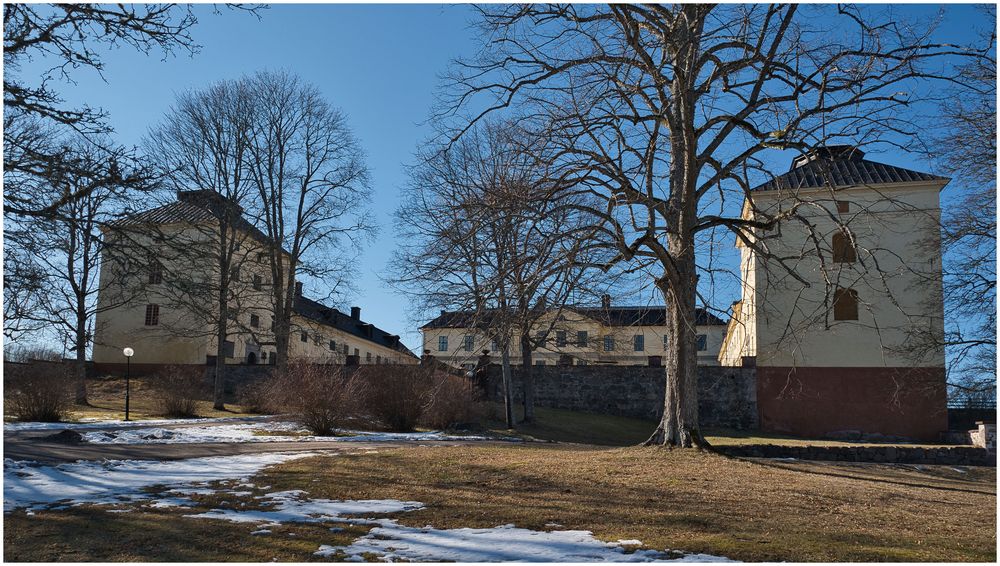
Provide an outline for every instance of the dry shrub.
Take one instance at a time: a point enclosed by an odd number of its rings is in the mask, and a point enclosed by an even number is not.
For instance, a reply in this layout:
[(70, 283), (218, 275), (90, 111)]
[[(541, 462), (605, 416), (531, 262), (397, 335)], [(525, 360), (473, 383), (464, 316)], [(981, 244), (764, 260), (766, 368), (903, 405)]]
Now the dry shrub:
[(449, 429), (470, 428), (482, 423), (488, 412), (488, 408), (480, 397), (480, 393), (471, 380), (444, 372), (439, 372), (432, 377), (432, 387), (430, 401), (421, 420), (422, 424), (432, 428), (445, 430)]
[(244, 384), (239, 388), (237, 395), (238, 404), (242, 407), (243, 413), (274, 414), (281, 410), (276, 391), (274, 378), (267, 377)]
[(364, 409), (391, 432), (411, 432), (424, 415), (432, 397), (434, 370), (421, 366), (389, 365), (362, 366), (357, 371), (357, 378), (364, 381)]
[(70, 365), (44, 364), (5, 364), (4, 379), (4, 410), (20, 421), (57, 422), (63, 420), (71, 403), (74, 384)]
[(276, 393), (275, 398), (281, 409), (295, 415), (301, 424), (317, 435), (323, 436), (333, 434), (334, 430), (357, 417), (360, 405), (360, 385), (357, 379), (346, 376), (343, 367), (317, 365), (301, 363), (290, 363), (284, 371), (277, 375), (271, 389)]
[(197, 402), (206, 392), (204, 370), (200, 367), (190, 367), (175, 365), (163, 368), (147, 382), (151, 385), (160, 413), (165, 416), (173, 418), (188, 418), (197, 416)]

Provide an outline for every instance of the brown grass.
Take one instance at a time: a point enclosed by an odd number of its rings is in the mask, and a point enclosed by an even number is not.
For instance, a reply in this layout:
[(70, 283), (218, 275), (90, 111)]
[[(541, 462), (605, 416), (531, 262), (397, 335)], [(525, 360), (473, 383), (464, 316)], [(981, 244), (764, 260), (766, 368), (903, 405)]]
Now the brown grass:
[[(73, 405), (69, 412), (69, 420), (78, 420), (84, 418), (121, 419), (124, 415), (125, 378), (110, 378), (98, 380), (87, 380), (89, 406)], [(135, 420), (152, 419), (162, 419), (163, 409), (155, 387), (152, 384), (153, 377), (144, 377), (130, 379), (130, 418)], [(200, 417), (218, 417), (237, 416), (242, 414), (240, 405), (226, 404), (227, 410), (221, 411), (213, 408), (207, 393), (195, 402), (195, 414)]]
[[(253, 483), (272, 486), (268, 490), (304, 489), (313, 497), (340, 499), (394, 498), (424, 502), (428, 508), (395, 516), (405, 525), (445, 528), (494, 526), (507, 523), (547, 531), (546, 523), (559, 523), (561, 528), (590, 530), (602, 540), (639, 539), (649, 548), (704, 552), (742, 560), (805, 561), (992, 561), (996, 558), (995, 469), (969, 468), (963, 473), (950, 468), (786, 462), (761, 464), (692, 451), (645, 448), (599, 449), (592, 447), (544, 445), (480, 445), (461, 447), (417, 447), (301, 459), (267, 469)], [(321, 544), (346, 545), (366, 531), (356, 525), (341, 534), (328, 531), (329, 525), (285, 525), (264, 536), (252, 536), (253, 525), (182, 517), (192, 510), (134, 510), (128, 513), (109, 513), (102, 508), (83, 506), (66, 510), (37, 512), (29, 517), (22, 510), (5, 516), (4, 555), (10, 561), (235, 561), (310, 561)], [(253, 497), (195, 496), (203, 508), (255, 505)]]
[(761, 464), (686, 450), (674, 451), (652, 448), (600, 449), (528, 445), (507, 447), (479, 446), (458, 449), (443, 447), (416, 447), (375, 453), (293, 461), (268, 471), (266, 481), (278, 490), (305, 486), (313, 496), (340, 499), (393, 498), (422, 501), (428, 508), (399, 516), (402, 523), (414, 526), (457, 527), (488, 527), (509, 523), (540, 530), (553, 521), (569, 529), (591, 530), (601, 540), (640, 539), (647, 547), (709, 553), (744, 560), (805, 561), (992, 561), (996, 558), (995, 469), (972, 469), (964, 474), (942, 467), (861, 466), (812, 463)]

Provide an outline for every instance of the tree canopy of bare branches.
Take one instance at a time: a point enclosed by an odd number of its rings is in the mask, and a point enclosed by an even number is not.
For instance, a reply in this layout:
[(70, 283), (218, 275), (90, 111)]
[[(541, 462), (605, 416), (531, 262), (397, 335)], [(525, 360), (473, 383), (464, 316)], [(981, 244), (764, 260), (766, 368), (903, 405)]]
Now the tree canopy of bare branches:
[(370, 197), (370, 176), (360, 144), (350, 128), (345, 115), (327, 102), (317, 88), (288, 73), (261, 72), (240, 82), (253, 104), (250, 123), (246, 161), (248, 174), (258, 206), (254, 207), (256, 221), (268, 239), (272, 297), (274, 307), (277, 365), (284, 365), (287, 361), (292, 315), (296, 299), (296, 281), (304, 275), (326, 288), (329, 295), (344, 295), (351, 287), (351, 272), (364, 242), (374, 235), (376, 229), (368, 209)]
[(497, 344), (505, 378), (508, 422), (512, 425), (510, 379), (511, 348), (520, 355), (524, 376), (525, 421), (533, 418), (532, 354), (550, 335), (541, 323), (546, 318), (549, 330), (559, 311), (571, 300), (596, 294), (595, 265), (606, 263), (609, 245), (596, 237), (588, 217), (578, 212), (574, 201), (549, 198), (547, 147), (523, 135), (513, 123), (485, 122), (472, 128), (462, 139), (449, 147), (428, 146), (420, 153), (418, 164), (411, 170), (411, 181), (396, 215), (402, 243), (394, 258), (393, 283), (414, 296), (422, 315), (440, 308), (470, 313), (469, 329), (479, 335), (476, 339)]
[[(104, 69), (102, 50), (126, 46), (145, 54), (157, 52), (167, 56), (180, 52), (195, 53), (199, 47), (190, 33), (198, 21), (192, 7), (173, 4), (40, 4), (8, 3), (4, 5), (4, 214), (51, 216), (68, 201), (104, 187), (148, 188), (149, 179), (127, 174), (145, 171), (134, 164), (138, 158), (132, 150), (111, 143), (107, 136), (112, 130), (102, 109), (90, 106), (69, 107), (53, 87), (55, 81), (72, 81), (73, 72), (86, 68), (101, 74)], [(78, 170), (80, 163), (69, 159), (70, 148), (61, 139), (67, 135), (99, 146), (103, 155), (100, 167), (90, 171)], [(53, 194), (42, 189), (66, 175), (90, 179), (89, 184), (75, 188), (77, 193)], [(27, 81), (18, 72), (23, 62), (33, 57), (54, 65), (34, 82)], [(237, 8), (257, 14), (261, 6), (248, 5)]]
[[(897, 15), (867, 7), (774, 5), (521, 5), (480, 7), (484, 45), (477, 58), (457, 62), (439, 113), (453, 125), (446, 135), (455, 141), (487, 115), (514, 111), (527, 127), (557, 144), (554, 179), (563, 193), (587, 195), (601, 203), (587, 211), (619, 250), (615, 260), (645, 265), (665, 300), (671, 349), (665, 359), (666, 391), (662, 421), (649, 443), (683, 446), (703, 445), (697, 413), (695, 313), (700, 265), (695, 243), (700, 233), (722, 229), (768, 259), (767, 243), (755, 234), (785, 222), (804, 222), (797, 203), (771, 215), (757, 209), (751, 188), (772, 176), (770, 162), (778, 150), (801, 152), (833, 143), (903, 145), (920, 131), (910, 107), (932, 97), (932, 85), (961, 83), (949, 60), (973, 55), (969, 49), (934, 42), (932, 25), (903, 22)], [(787, 275), (808, 283), (790, 267)], [(752, 216), (739, 210), (745, 201)], [(782, 258), (771, 257), (778, 268)]]

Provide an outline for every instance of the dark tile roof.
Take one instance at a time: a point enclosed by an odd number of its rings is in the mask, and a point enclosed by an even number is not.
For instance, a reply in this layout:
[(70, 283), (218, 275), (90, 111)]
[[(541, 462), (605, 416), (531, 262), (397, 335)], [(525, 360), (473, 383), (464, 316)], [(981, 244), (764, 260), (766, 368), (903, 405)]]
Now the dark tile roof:
[[(565, 308), (598, 321), (609, 326), (662, 326), (666, 324), (666, 312), (664, 306), (627, 306), (606, 308), (602, 307), (591, 307), (567, 306)], [(422, 329), (435, 328), (466, 328), (472, 325), (475, 314), (471, 311), (443, 311), (440, 315), (421, 327)], [(696, 325), (726, 325), (727, 323), (703, 308), (697, 308), (696, 313)], [(488, 319), (492, 317), (494, 311), (488, 311), (483, 317), (483, 324), (488, 324)]]
[(764, 191), (780, 189), (794, 189), (828, 187), (843, 187), (863, 185), (941, 180), (949, 180), (944, 177), (911, 170), (864, 159), (864, 152), (852, 146), (846, 145), (820, 147), (794, 159), (790, 171), (750, 190), (755, 191)]
[(399, 341), (399, 336), (391, 334), (359, 319), (355, 320), (351, 315), (299, 295), (295, 300), (294, 309), (295, 313), (326, 326), (339, 330), (365, 340), (397, 351), (410, 356), (417, 357)]
[(256, 240), (267, 243), (269, 239), (262, 231), (244, 218), (241, 207), (212, 190), (195, 190), (191, 191), (178, 191), (176, 201), (166, 205), (133, 214), (117, 222), (117, 226), (135, 226), (153, 224), (169, 224), (183, 222), (196, 223), (222, 219), (227, 207), (233, 207), (237, 214), (236, 219), (237, 227), (246, 232)]

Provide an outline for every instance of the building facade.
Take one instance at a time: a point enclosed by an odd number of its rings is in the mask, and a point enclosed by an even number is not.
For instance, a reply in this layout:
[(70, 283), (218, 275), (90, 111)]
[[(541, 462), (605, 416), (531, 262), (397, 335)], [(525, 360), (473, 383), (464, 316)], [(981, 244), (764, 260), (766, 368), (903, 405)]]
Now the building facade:
[[(539, 345), (532, 353), (532, 362), (537, 365), (586, 365), (595, 364), (618, 365), (659, 365), (668, 347), (665, 322), (665, 308), (661, 306), (631, 306), (613, 307), (607, 300), (602, 307), (566, 307), (547, 311), (531, 329), (533, 341)], [(474, 328), (472, 312), (443, 312), (421, 328), (424, 350), (439, 360), (457, 367), (472, 368), (486, 349), (494, 362), (499, 362), (498, 338)], [(718, 365), (718, 352), (725, 334), (726, 323), (703, 309), (697, 311), (698, 363), (702, 365)], [(510, 362), (516, 365), (523, 363), (516, 337), (511, 340)]]
[[(116, 369), (125, 362), (121, 350), (130, 346), (135, 352), (130, 364), (139, 371), (171, 364), (203, 365), (215, 361), (218, 340), (214, 323), (218, 318), (219, 249), (227, 249), (233, 255), (229, 299), (229, 327), (224, 347), (227, 364), (272, 364), (275, 351), (270, 259), (265, 246), (266, 236), (245, 220), (239, 207), (212, 191), (180, 191), (174, 203), (135, 214), (104, 234), (107, 244), (102, 256), (100, 292), (95, 320), (93, 360), (99, 368)], [(301, 283), (297, 283), (289, 347), (289, 359), (325, 363), (344, 363), (349, 356), (356, 356), (360, 364), (414, 364), (420, 361), (394, 335), (362, 320), (357, 306), (348, 314), (302, 296)], [(219, 219), (225, 216), (234, 229), (225, 232), (232, 241), (220, 247)]]
[(864, 153), (850, 146), (829, 146), (796, 159), (789, 172), (753, 189), (742, 213), (745, 220), (768, 218), (795, 208), (799, 221), (782, 223), (772, 231), (756, 230), (748, 244), (739, 240), (742, 295), (735, 305), (718, 357), (723, 366), (756, 366), (760, 423), (764, 430), (814, 436), (848, 430), (933, 440), (947, 427), (944, 348), (921, 346), (920, 336), (942, 336), (943, 328), (939, 193), (949, 179), (864, 159)]

